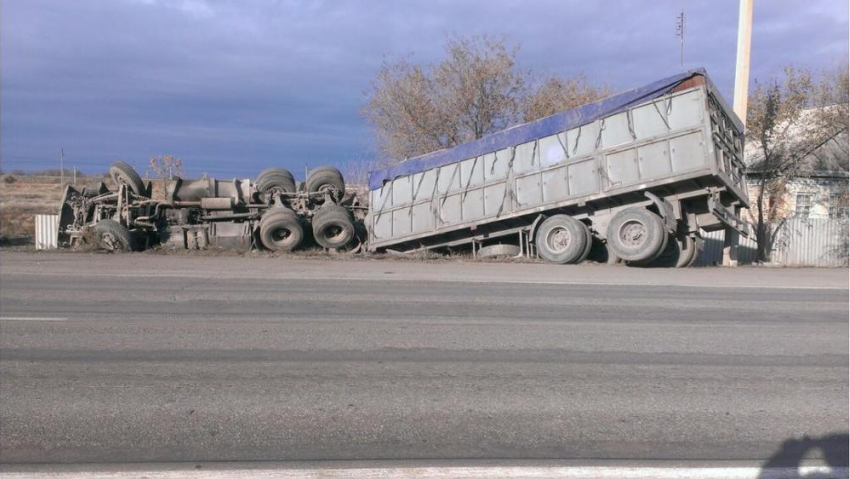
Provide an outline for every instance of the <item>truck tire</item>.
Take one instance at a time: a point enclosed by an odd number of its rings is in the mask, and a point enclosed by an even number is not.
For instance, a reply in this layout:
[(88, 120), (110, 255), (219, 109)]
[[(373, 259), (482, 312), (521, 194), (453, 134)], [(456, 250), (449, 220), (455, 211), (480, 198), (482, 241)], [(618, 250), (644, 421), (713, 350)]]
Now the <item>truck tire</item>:
[(125, 162), (119, 161), (112, 164), (109, 169), (109, 174), (113, 181), (118, 185), (124, 184), (134, 193), (137, 195), (143, 195), (145, 192), (145, 187), (143, 181), (133, 167)]
[(598, 238), (594, 238), (589, 258), (592, 261), (602, 264), (617, 264), (621, 262), (620, 258), (616, 254), (607, 242)]
[(576, 262), (576, 263), (580, 263), (585, 261), (589, 257), (593, 244), (593, 236), (588, 225), (586, 223), (579, 221), (580, 224), (583, 225), (586, 235), (587, 239), (585, 249), (582, 254)]
[(295, 212), (286, 208), (280, 207), (269, 209), (262, 217), (260, 221), (260, 240), (264, 247), (272, 251), (283, 252), (288, 252), (297, 248), (302, 244), (304, 237), (303, 227), (298, 217)]
[(350, 212), (343, 207), (335, 204), (326, 204), (314, 214), (312, 223), (314, 238), (319, 245), (325, 248), (332, 249), (336, 249), (343, 248), (349, 244), (355, 236), (356, 232)]
[(695, 245), (692, 237), (687, 236), (679, 238), (670, 236), (664, 249), (658, 257), (651, 261), (648, 265), (654, 267), (682, 268), (687, 266), (692, 258), (692, 256), (695, 252)]
[(88, 198), (92, 198), (101, 195), (100, 186), (101, 182), (93, 182), (84, 187), (80, 194), (82, 196)]
[(256, 183), (257, 191), (263, 195), (265, 195), (272, 190), (276, 189), (286, 193), (292, 193), (296, 191), (294, 176), (288, 170), (281, 168), (269, 168), (262, 171), (257, 178)]
[(698, 261), (702, 252), (704, 244), (702, 238), (692, 238), (694, 242), (694, 254), (689, 260), (685, 267), (691, 267), (695, 265)]
[(680, 240), (677, 240), (680, 255), (674, 267), (678, 268), (689, 267), (694, 261), (694, 259), (698, 254), (695, 240), (690, 236), (686, 236)]
[(588, 236), (586, 230), (587, 226), (568, 215), (558, 214), (548, 218), (540, 224), (535, 236), (535, 243), (540, 257), (549, 262), (560, 264), (569, 264), (578, 262), (585, 252)]
[(131, 252), (134, 248), (134, 243), (133, 236), (127, 228), (114, 220), (105, 219), (98, 222), (94, 227), (94, 242), (97, 247), (112, 252)]
[(607, 241), (604, 245), (606, 252), (606, 259), (605, 263), (611, 265), (617, 264), (621, 264), (623, 260), (617, 254), (611, 246)]
[[(344, 179), (339, 170), (333, 167), (324, 166), (311, 171), (305, 183), (305, 191), (309, 193), (316, 193), (328, 190), (333, 191), (333, 195), (336, 200), (341, 200), (345, 192), (345, 184)], [(322, 202), (325, 198), (316, 198), (316, 202)]]
[(666, 246), (668, 236), (664, 229), (661, 217), (645, 208), (630, 208), (621, 211), (615, 215), (608, 227), (607, 236), (608, 241), (614, 251), (622, 260), (638, 264), (649, 262), (659, 256)]

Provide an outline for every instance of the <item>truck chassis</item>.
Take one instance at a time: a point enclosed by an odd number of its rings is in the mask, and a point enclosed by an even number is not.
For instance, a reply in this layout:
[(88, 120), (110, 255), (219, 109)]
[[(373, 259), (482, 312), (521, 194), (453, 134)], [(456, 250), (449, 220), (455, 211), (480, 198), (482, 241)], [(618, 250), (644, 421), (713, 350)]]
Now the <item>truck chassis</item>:
[(360, 205), (356, 195), (346, 195), (344, 179), (336, 168), (323, 167), (313, 170), (304, 183), (298, 185), (289, 171), (279, 168), (271, 168), (263, 171), (256, 180), (236, 179), (225, 181), (205, 177), (197, 180), (171, 179), (165, 185), (164, 199), (153, 199), (153, 183), (143, 181), (131, 166), (123, 162), (116, 162), (110, 168), (109, 173), (116, 187), (110, 190), (103, 182), (80, 189), (69, 185), (65, 191), (60, 212), (59, 243), (67, 248), (88, 245), (112, 251), (129, 251), (146, 249), (157, 244), (189, 249), (216, 247), (247, 249), (260, 248), (281, 252), (293, 251), (312, 240), (321, 247), (336, 250), (358, 250), (364, 236), (362, 220), (365, 216), (365, 207)]

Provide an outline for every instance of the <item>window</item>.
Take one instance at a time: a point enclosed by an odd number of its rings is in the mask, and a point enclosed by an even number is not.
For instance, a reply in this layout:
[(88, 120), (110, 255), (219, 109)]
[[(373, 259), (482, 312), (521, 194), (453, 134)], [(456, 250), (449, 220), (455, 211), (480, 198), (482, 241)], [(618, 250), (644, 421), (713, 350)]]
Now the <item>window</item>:
[(812, 208), (813, 203), (814, 195), (809, 193), (797, 193), (796, 198), (795, 216), (805, 218), (809, 217), (810, 212)]
[(830, 195), (829, 210), (829, 218), (834, 219), (838, 219), (846, 217), (848, 214), (848, 205), (846, 196), (841, 193), (833, 193)]

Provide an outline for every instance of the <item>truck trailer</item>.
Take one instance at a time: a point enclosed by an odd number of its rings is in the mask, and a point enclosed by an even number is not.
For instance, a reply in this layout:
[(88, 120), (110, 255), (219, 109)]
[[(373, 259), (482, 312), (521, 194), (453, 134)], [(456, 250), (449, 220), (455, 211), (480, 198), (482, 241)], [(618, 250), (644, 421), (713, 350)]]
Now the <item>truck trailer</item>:
[(585, 261), (594, 245), (606, 253), (608, 262), (623, 261), (635, 265), (687, 266), (695, 262), (702, 243), (700, 232), (729, 228), (747, 236), (748, 227), (740, 218), (740, 209), (749, 207), (743, 155), (743, 125), (724, 100), (704, 70), (699, 69), (677, 75), (555, 115), (513, 127), (458, 146), (424, 155), (369, 173), (368, 250), (405, 252), (442, 248), (465, 247), (474, 251), (494, 245), (514, 245), (522, 255), (537, 256), (551, 263), (567, 264)]

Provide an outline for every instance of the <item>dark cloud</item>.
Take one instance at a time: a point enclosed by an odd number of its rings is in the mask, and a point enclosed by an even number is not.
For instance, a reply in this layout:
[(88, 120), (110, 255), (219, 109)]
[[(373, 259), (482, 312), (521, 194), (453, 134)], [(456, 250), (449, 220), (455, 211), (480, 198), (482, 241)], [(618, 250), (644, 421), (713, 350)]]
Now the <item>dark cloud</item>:
[[(303, 167), (371, 156), (372, 134), (358, 113), (366, 89), (383, 58), (412, 54), (412, 60), (427, 63), (439, 60), (445, 35), (502, 34), (521, 44), (521, 65), (541, 74), (566, 75), (584, 71), (594, 80), (606, 81), (618, 89), (633, 87), (679, 71), (679, 48), (675, 33), (675, 17), (684, 5), (687, 17), (686, 68), (705, 66), (726, 95), (732, 95), (738, 1), (623, 1), (619, 2), (549, 1), (367, 1), (307, 2), (295, 1), (117, 0), (109, 1), (3, 0), (0, 18), (0, 88), (2, 95), (2, 165), (5, 169), (50, 167), (64, 146), (69, 163), (89, 171), (100, 171), (120, 157), (142, 166), (151, 154), (172, 153), (186, 160), (193, 175), (204, 171), (219, 176), (253, 175), (265, 166), (282, 165), (301, 173)], [(846, 1), (756, 1), (752, 77), (765, 79), (788, 62), (823, 69), (848, 57), (848, 14)]]

